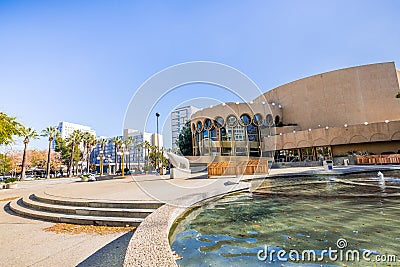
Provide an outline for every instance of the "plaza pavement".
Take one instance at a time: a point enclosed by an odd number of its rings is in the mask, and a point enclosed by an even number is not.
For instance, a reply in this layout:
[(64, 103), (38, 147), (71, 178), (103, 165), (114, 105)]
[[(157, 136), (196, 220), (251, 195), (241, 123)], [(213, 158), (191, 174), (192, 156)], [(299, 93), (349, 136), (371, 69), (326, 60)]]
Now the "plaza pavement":
[[(124, 179), (115, 179), (93, 182), (79, 182), (79, 179), (69, 178), (50, 180), (43, 180), (19, 182), (17, 188), (0, 190), (0, 204), (4, 207), (0, 212), (0, 238), (1, 242), (0, 257), (0, 266), (122, 266), (126, 249), (132, 234), (120, 233), (103, 235), (93, 234), (79, 234), (75, 235), (46, 232), (42, 229), (55, 225), (55, 223), (31, 219), (17, 216), (5, 207), (10, 198), (22, 197), (35, 193), (74, 199), (128, 200), (144, 201), (149, 200), (157, 200), (170, 203), (186, 195), (195, 194), (201, 194), (216, 188), (234, 188), (239, 178), (207, 179), (199, 177), (193, 177), (193, 179), (179, 179), (169, 180), (167, 176), (139, 176), (133, 177), (129, 176)], [(224, 185), (229, 180), (232, 184)]]
[[(14, 215), (6, 207), (0, 210), (0, 266), (122, 266), (126, 250), (132, 233), (117, 233), (104, 235), (92, 234), (80, 234), (76, 235), (51, 233), (42, 230), (55, 224), (54, 223), (35, 220)], [(116, 179), (93, 182), (78, 182), (78, 179), (69, 178), (20, 182), (17, 189), (0, 190), (0, 204), (7, 205), (7, 198), (22, 197), (34, 193), (43, 193), (49, 195), (67, 198), (112, 200), (134, 200), (138, 201), (157, 200), (169, 203), (173, 205), (181, 205), (187, 197), (196, 195), (199, 200), (213, 194), (221, 194), (231, 191), (248, 188), (250, 183), (241, 182), (235, 177), (226, 177), (215, 179), (207, 179), (203, 176), (194, 176), (189, 179), (175, 179), (171, 180), (166, 176), (130, 176), (123, 179)], [(275, 169), (271, 170), (270, 175), (275, 176), (288, 176), (300, 174), (323, 173), (323, 167), (313, 167), (309, 168), (295, 168)], [(339, 174), (348, 171), (375, 171), (379, 166), (373, 167), (354, 167), (338, 168), (334, 171)]]

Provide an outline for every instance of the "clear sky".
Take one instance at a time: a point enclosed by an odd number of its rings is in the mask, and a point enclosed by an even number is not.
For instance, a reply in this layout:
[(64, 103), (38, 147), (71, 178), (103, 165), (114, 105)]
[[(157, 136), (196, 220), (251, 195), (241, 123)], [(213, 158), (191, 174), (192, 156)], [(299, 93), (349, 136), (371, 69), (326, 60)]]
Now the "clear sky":
[[(215, 61), (232, 66), (249, 76), (264, 91), (300, 78), (336, 69), (365, 64), (392, 61), (400, 65), (400, 1), (392, 0), (296, 1), (231, 1), (206, 0), (200, 1), (86, 1), (82, 0), (54, 1), (0, 1), (0, 110), (39, 130), (64, 120), (91, 126), (101, 136), (112, 136), (121, 134), (125, 111), (136, 89), (152, 75), (172, 65), (195, 60)], [(220, 90), (214, 90), (206, 85), (187, 85), (192, 90), (170, 96), (155, 109), (161, 113), (162, 125), (173, 107), (194, 97), (214, 97), (222, 101), (236, 101), (235, 97)], [(46, 148), (46, 140), (32, 142), (31, 148)], [(150, 126), (148, 130), (153, 132), (155, 127)]]

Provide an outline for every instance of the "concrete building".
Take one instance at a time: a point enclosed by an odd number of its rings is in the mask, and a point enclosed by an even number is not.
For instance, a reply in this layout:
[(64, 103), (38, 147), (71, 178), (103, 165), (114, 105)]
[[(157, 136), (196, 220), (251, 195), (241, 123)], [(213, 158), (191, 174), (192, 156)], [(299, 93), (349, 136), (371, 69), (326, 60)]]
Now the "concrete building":
[(183, 107), (178, 108), (171, 112), (171, 121), (172, 141), (172, 148), (178, 148), (176, 142), (178, 139), (180, 133), (187, 121), (190, 121), (190, 116), (199, 110), (199, 108), (192, 106), (185, 106)]
[(75, 130), (79, 130), (83, 132), (88, 132), (96, 136), (96, 131), (91, 129), (91, 127), (74, 123), (73, 123), (62, 121), (63, 122), (59, 122), (59, 124), (57, 128), (60, 133), (62, 138), (64, 139), (68, 137)]
[[(103, 138), (108, 140), (107, 144), (104, 146), (103, 155), (103, 172), (106, 174), (110, 173), (110, 174), (115, 172), (119, 167), (120, 166), (116, 166), (116, 158), (118, 163), (120, 162), (120, 158), (117, 154), (117, 158), (116, 156), (114, 143), (112, 142), (112, 138), (108, 138), (102, 136), (98, 138)], [(101, 144), (99, 142), (93, 149), (90, 155), (90, 164), (95, 164), (97, 167), (97, 171), (99, 171), (100, 159)], [(122, 136), (118, 136), (118, 137), (122, 139)]]
[(159, 146), (160, 148), (160, 150), (163, 146), (163, 136), (160, 134), (153, 133), (152, 135), (151, 133), (151, 144), (154, 146)]
[(400, 91), (400, 73), (392, 62), (346, 68), (316, 75), (286, 84), (266, 92), (249, 103), (226, 103), (200, 110), (191, 116), (191, 128), (193, 140), (193, 153), (207, 162), (211, 156), (220, 156), (216, 160), (225, 161), (228, 156), (262, 157), (273, 158), (277, 161), (316, 161), (345, 155), (349, 153), (365, 154), (400, 153), (400, 98), (395, 97)]
[(128, 164), (130, 163), (131, 168), (139, 166), (142, 167), (146, 164), (147, 164), (146, 152), (144, 148), (144, 142), (148, 141), (151, 145), (152, 143), (152, 135), (151, 133), (143, 132), (138, 131), (140, 130), (128, 129), (124, 129), (123, 138), (126, 139), (130, 136), (134, 138), (134, 140), (133, 144), (129, 147), (128, 152), (129, 150), (129, 155), (127, 158), (129, 163)]

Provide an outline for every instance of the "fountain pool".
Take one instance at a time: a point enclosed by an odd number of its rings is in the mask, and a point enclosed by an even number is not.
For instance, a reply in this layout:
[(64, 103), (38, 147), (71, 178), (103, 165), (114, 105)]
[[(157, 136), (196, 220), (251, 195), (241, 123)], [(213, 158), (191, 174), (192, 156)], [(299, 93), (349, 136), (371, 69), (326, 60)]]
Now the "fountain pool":
[[(400, 172), (385, 172), (385, 187), (380, 182), (381, 178), (368, 174), (339, 177), (311, 177), (307, 179), (267, 179), (255, 193), (246, 192), (228, 195), (208, 202), (189, 211), (176, 225), (170, 236), (171, 248), (183, 258), (176, 262), (181, 266), (344, 266), (384, 266), (397, 264), (390, 261), (400, 260), (400, 178)], [(345, 257), (332, 258), (321, 251), (330, 249), (344, 252), (351, 251), (359, 254), (360, 259)], [(305, 250), (315, 251), (316, 258), (300, 257)], [(272, 250), (287, 252), (282, 258), (272, 254)], [(297, 257), (287, 255), (291, 251), (296, 251), (301, 255)], [(345, 241), (346, 247), (338, 247), (338, 240)], [(368, 257), (362, 258), (364, 252)], [(385, 260), (379, 263), (372, 261)], [(268, 257), (264, 257), (266, 250)]]

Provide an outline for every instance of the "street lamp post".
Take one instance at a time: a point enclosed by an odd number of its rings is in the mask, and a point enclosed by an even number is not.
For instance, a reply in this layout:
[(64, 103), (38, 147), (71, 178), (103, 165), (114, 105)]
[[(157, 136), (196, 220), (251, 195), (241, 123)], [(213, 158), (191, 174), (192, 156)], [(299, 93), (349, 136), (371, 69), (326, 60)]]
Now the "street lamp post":
[(111, 155), (108, 155), (107, 160), (108, 164), (108, 168), (107, 172), (108, 170), (108, 175), (111, 175), (111, 165), (110, 167), (111, 159)]
[(127, 157), (126, 164), (128, 169), (130, 170), (130, 156), (129, 155), (130, 153), (128, 149), (125, 153), (125, 154)]
[(100, 167), (99, 165), (100, 169), (100, 176), (103, 176), (103, 152), (104, 154), (103, 150), (100, 150), (99, 154), (100, 156)]
[(125, 171), (124, 160), (124, 156), (125, 158), (124, 152), (125, 144), (122, 144), (121, 149), (122, 150), (121, 153), (122, 153), (121, 158), (122, 163), (121, 166), (122, 173), (122, 177), (125, 177), (124, 172), (125, 172), (124, 169)]
[[(116, 167), (116, 171), (118, 171), (118, 169), (117, 168), (119, 167), (119, 171), (120, 169), (121, 171), (121, 159), (119, 162), (119, 166), (118, 166), (117, 167), (118, 162), (118, 161), (114, 164), (116, 164), (115, 169)], [(122, 152), (120, 151), (118, 151), (117, 154), (120, 158), (122, 154)], [(116, 158), (118, 159), (118, 157)]]
[(158, 126), (159, 124), (158, 119), (159, 121), (160, 113), (157, 112), (156, 115), (157, 120), (156, 118), (157, 123), (156, 126), (157, 131), (156, 135), (157, 141), (157, 148), (156, 163), (158, 172), (160, 172), (159, 165), (159, 126)]

